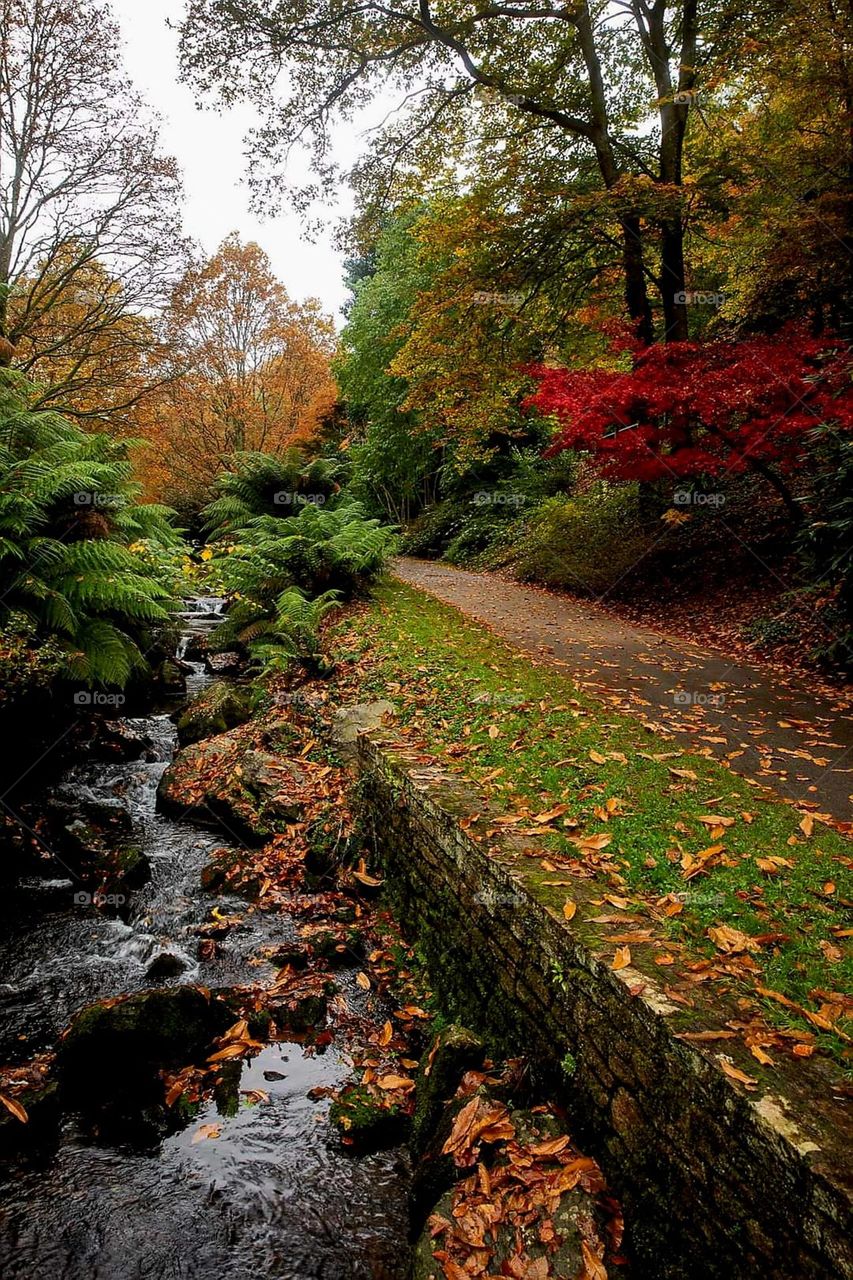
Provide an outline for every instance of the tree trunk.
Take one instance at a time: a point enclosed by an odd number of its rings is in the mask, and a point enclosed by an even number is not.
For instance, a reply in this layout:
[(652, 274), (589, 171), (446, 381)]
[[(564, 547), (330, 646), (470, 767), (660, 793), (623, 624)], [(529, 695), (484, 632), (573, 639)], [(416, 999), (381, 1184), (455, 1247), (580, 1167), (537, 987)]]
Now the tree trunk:
[(685, 289), (684, 235), (680, 218), (666, 220), (661, 226), (661, 272), (660, 283), (665, 325), (665, 341), (685, 341), (689, 337), (687, 296)]
[(649, 301), (643, 264), (643, 251), (640, 221), (638, 216), (632, 215), (622, 219), (623, 249), (623, 267), (625, 282), (625, 297), (628, 314), (635, 324), (638, 337), (647, 345), (653, 341), (654, 333), (651, 305)]

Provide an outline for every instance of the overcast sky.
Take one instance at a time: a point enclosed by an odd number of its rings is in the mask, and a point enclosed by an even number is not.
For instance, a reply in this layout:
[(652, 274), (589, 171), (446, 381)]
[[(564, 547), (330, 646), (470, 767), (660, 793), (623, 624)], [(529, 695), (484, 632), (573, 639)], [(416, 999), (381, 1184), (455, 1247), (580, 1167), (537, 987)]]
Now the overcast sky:
[(191, 90), (178, 82), (177, 34), (166, 26), (166, 18), (179, 19), (184, 10), (183, 0), (111, 0), (126, 40), (125, 63), (133, 80), (162, 118), (163, 149), (176, 157), (183, 170), (186, 191), (185, 230), (212, 253), (227, 234), (236, 229), (244, 239), (255, 239), (269, 255), (277, 274), (295, 299), (318, 296), (327, 312), (337, 312), (345, 296), (341, 275), (341, 259), (326, 239), (313, 244), (301, 238), (297, 216), (290, 214), (263, 221), (249, 210), (249, 193), (245, 181), (244, 136), (255, 120), (251, 109), (239, 107), (225, 113), (198, 110)]

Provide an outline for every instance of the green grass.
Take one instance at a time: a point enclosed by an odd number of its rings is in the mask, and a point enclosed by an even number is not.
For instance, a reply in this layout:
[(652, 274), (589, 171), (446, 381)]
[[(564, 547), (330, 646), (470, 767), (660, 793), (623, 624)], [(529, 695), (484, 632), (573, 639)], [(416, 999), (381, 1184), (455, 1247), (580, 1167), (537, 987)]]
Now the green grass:
[[(694, 956), (722, 959), (706, 931), (723, 923), (760, 942), (753, 979), (818, 1015), (825, 999), (814, 993), (850, 990), (850, 954), (840, 930), (849, 925), (851, 847), (842, 835), (817, 822), (808, 840), (798, 827), (802, 814), (705, 756), (690, 753), (633, 718), (619, 717), (581, 691), (559, 670), (538, 666), (453, 609), (400, 584), (383, 585), (369, 609), (346, 617), (332, 632), (338, 650), (361, 663), (360, 689), (397, 700), (403, 723), (415, 727), (435, 750), (474, 745), (475, 750), (455, 760), (473, 780), (487, 779), (487, 789), (508, 813), (525, 809), (535, 814), (563, 802), (578, 826), (534, 841), (543, 852), (584, 859), (567, 836), (606, 833), (612, 837), (598, 872), (602, 892), (630, 894), (651, 911), (657, 935), (683, 944)], [(823, 1048), (843, 1052), (844, 1041), (770, 999), (760, 998), (763, 1012), (774, 1025), (815, 1031)], [(681, 859), (714, 843), (724, 844), (724, 853), (705, 873), (686, 880)], [(538, 859), (530, 859), (530, 879), (561, 908), (572, 888), (548, 889)], [(698, 818), (709, 813), (735, 820), (717, 840)], [(683, 904), (680, 914), (663, 919), (660, 899), (675, 893)], [(618, 797), (622, 814), (603, 822), (593, 810)], [(782, 857), (792, 864), (768, 875), (755, 860)], [(747, 973), (732, 976), (736, 988), (754, 994), (754, 983)], [(697, 779), (673, 776), (671, 768), (693, 771)], [(590, 751), (607, 758), (596, 764)], [(834, 1025), (845, 1027), (833, 1011)]]

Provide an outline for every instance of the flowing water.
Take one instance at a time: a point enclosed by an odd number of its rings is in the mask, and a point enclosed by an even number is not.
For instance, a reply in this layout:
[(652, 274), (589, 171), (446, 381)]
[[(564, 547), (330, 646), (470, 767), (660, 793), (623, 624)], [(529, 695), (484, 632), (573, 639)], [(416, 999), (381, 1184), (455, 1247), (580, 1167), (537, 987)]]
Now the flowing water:
[[(280, 1277), (284, 1280), (393, 1280), (406, 1274), (406, 1163), (398, 1150), (355, 1159), (343, 1152), (323, 1120), (326, 1104), (309, 1099), (309, 1090), (338, 1085), (348, 1076), (348, 1063), (334, 1043), (320, 1053), (294, 1043), (275, 1043), (243, 1066), (239, 1090), (263, 1089), (269, 1101), (237, 1109), (211, 1100), (187, 1128), (147, 1150), (95, 1144), (73, 1117), (66, 1117), (57, 1146), (0, 1166), (0, 1276), (25, 1280), (157, 1280)], [(145, 977), (152, 961), (166, 952), (183, 971), (174, 980), (218, 987), (254, 981), (262, 971), (247, 962), (266, 942), (281, 942), (296, 933), (288, 918), (244, 910), (246, 903), (207, 895), (199, 888), (199, 872), (221, 839), (155, 812), (156, 786), (175, 750), (176, 733), (169, 711), (129, 722), (152, 742), (144, 761), (78, 765), (62, 783), (77, 798), (119, 800), (132, 814), (135, 842), (151, 861), (152, 881), (130, 897), (119, 918), (87, 904), (58, 864), (55, 879), (25, 881), (5, 893), (0, 908), (0, 1053), (3, 1061), (22, 1060), (52, 1045), (75, 1011), (94, 1000), (165, 984)], [(244, 918), (226, 939), (217, 960), (199, 963), (193, 928), (207, 919), (212, 905)], [(220, 619), (221, 600), (187, 602), (179, 655), (189, 652), (193, 636), (211, 629)], [(190, 663), (189, 695), (210, 679), (201, 663)], [(219, 1138), (193, 1142), (205, 1122), (219, 1126)], [(361, 998), (354, 982), (345, 992), (353, 1006)]]

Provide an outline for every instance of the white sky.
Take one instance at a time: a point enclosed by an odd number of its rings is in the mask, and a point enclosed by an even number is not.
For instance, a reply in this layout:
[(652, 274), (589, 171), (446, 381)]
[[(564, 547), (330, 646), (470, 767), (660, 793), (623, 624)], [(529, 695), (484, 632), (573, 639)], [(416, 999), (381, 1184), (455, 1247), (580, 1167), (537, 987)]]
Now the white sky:
[(178, 81), (177, 33), (166, 26), (166, 18), (179, 19), (184, 11), (183, 0), (111, 0), (126, 41), (124, 62), (133, 80), (162, 119), (161, 132), (164, 151), (175, 156), (183, 171), (186, 194), (184, 215), (186, 232), (211, 253), (231, 231), (237, 230), (244, 240), (256, 240), (268, 254), (278, 275), (294, 299), (318, 296), (327, 312), (337, 313), (346, 295), (342, 280), (342, 261), (327, 237), (312, 244), (301, 237), (298, 218), (292, 213), (261, 221), (249, 208), (249, 192), (245, 182), (244, 136), (255, 121), (251, 108), (241, 106), (224, 112), (197, 109), (192, 90)]

